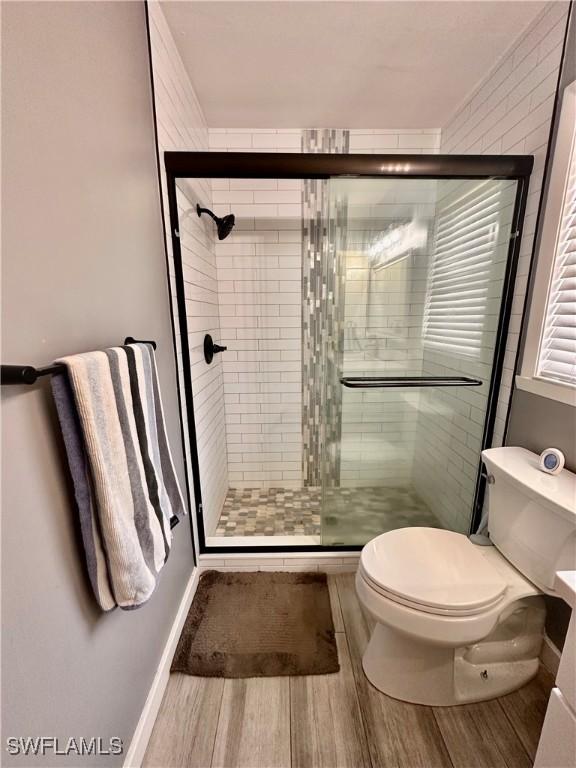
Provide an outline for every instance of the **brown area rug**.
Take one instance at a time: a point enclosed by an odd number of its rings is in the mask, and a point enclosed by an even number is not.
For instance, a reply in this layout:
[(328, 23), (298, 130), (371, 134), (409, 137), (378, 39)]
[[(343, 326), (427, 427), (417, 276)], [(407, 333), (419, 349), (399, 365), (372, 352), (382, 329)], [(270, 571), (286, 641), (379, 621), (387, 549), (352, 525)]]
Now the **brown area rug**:
[(209, 571), (202, 576), (180, 638), (171, 670), (197, 676), (236, 678), (335, 673), (340, 670), (326, 574), (316, 573), (255, 572), (251, 573), (228, 573)]

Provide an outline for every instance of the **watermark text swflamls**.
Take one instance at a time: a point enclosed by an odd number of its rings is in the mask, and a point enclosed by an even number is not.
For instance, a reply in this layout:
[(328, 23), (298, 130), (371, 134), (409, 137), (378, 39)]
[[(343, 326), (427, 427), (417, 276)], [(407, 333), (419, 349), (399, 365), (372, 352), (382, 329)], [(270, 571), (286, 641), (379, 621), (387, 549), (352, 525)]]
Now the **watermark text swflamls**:
[(66, 739), (50, 736), (40, 736), (38, 737), (7, 737), (6, 742), (6, 751), (11, 755), (42, 756), (51, 754), (62, 756), (81, 756), (94, 755), (98, 756), (119, 755), (123, 754), (123, 741), (118, 736), (107, 739), (100, 737), (70, 737)]

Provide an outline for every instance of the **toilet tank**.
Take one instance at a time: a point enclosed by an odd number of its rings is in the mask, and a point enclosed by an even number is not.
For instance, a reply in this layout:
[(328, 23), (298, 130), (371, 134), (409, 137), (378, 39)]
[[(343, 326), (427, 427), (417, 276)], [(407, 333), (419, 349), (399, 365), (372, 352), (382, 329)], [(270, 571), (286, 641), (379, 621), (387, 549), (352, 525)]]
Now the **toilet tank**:
[(554, 594), (555, 575), (558, 570), (576, 570), (576, 475), (564, 469), (557, 475), (551, 475), (539, 469), (539, 456), (525, 449), (516, 447), (502, 447), (483, 450), (482, 457), (488, 473), (494, 480), (488, 484), (488, 525), (491, 540), (508, 561), (544, 592)]

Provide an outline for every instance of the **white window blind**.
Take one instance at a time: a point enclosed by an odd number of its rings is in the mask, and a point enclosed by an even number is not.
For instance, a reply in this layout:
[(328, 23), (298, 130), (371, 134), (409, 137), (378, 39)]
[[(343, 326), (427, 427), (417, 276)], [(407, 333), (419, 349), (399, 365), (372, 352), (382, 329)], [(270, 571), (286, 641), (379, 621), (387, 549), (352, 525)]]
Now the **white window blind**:
[(544, 324), (540, 347), (537, 375), (544, 378), (566, 383), (576, 385), (576, 148), (576, 132), (573, 133), (561, 214), (555, 249), (554, 264), (549, 291)]
[(502, 202), (502, 184), (489, 180), (470, 186), (470, 182), (466, 182), (466, 191), (439, 203), (438, 209), (434, 256), (429, 277), (425, 312), (424, 337), (426, 345), (442, 351), (477, 357), (481, 356), (487, 315), (491, 274), (497, 244)]

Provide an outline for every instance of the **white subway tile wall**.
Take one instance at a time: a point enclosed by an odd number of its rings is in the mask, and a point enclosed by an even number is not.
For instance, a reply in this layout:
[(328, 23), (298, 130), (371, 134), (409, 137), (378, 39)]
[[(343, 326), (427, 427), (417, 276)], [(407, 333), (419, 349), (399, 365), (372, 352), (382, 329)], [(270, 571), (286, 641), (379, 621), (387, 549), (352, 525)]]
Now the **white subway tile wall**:
[[(298, 487), (302, 485), (301, 284), (302, 255), (301, 250), (301, 184), (300, 180), (212, 179), (214, 211), (219, 215), (235, 213), (236, 225), (231, 235), (215, 246), (221, 331), (221, 342), (229, 347), (223, 358), (229, 483), (231, 487)], [(301, 131), (257, 131), (229, 129), (208, 132), (210, 148), (217, 151), (300, 151)]]
[[(493, 440), (493, 446), (502, 445), (510, 397), (538, 209), (568, 10), (567, 2), (551, 2), (470, 96), (442, 131), (441, 152), (449, 154), (532, 154), (536, 158), (531, 179), (508, 337)], [(477, 444), (482, 419), (480, 394), (471, 389), (460, 389), (447, 396), (447, 402), (436, 401), (441, 412), (423, 419), (418, 433), (419, 449), (417, 460), (419, 472), (415, 477), (415, 485), (430, 507), (446, 526), (466, 532), (469, 522), (467, 505), (463, 501), (469, 494), (475, 478), (478, 456), (469, 446)], [(429, 353), (425, 358), (426, 373), (442, 374), (463, 368), (454, 357)], [(479, 366), (478, 373), (482, 378), (488, 374)]]
[(239, 571), (315, 571), (326, 573), (340, 573), (355, 572), (358, 566), (359, 554), (351, 552), (335, 552), (333, 553), (319, 553), (305, 557), (300, 556), (296, 553), (278, 556), (264, 553), (259, 556), (252, 554), (235, 554), (229, 557), (222, 555), (201, 555), (199, 561), (200, 570)]
[[(299, 487), (302, 483), (302, 287), (302, 189), (299, 180), (212, 179), (212, 188), (215, 210), (220, 216), (232, 212), (237, 216), (236, 228), (225, 241), (216, 245), (216, 257), (222, 339), (229, 349), (224, 358), (224, 386), (226, 405), (229, 480), (232, 487)], [(383, 434), (390, 409), (363, 397), (348, 412), (343, 432), (342, 482), (348, 485), (381, 483), (386, 472), (399, 475), (398, 453)], [(287, 130), (209, 129), (209, 147), (215, 151), (288, 152), (301, 151), (301, 129)], [(396, 152), (431, 153), (439, 150), (440, 134), (437, 129), (396, 131), (367, 129), (350, 131), (351, 152), (365, 153)], [(370, 206), (365, 215), (370, 217), (397, 216), (407, 208), (403, 203), (383, 206)], [(374, 442), (377, 438), (390, 463), (386, 470), (375, 460)], [(413, 429), (405, 419), (406, 431), (402, 433), (399, 425), (394, 434), (405, 441), (413, 438)], [(374, 409), (382, 414), (379, 436), (374, 435)], [(347, 392), (345, 396), (345, 414), (347, 398), (359, 400)]]
[[(209, 533), (216, 525), (228, 486), (224, 411), (222, 401), (223, 384), (221, 363), (208, 367), (203, 360), (201, 345), (204, 333), (209, 332), (219, 336), (213, 238), (207, 224), (193, 213), (181, 221), (183, 262), (196, 423), (198, 434), (198, 450), (201, 473), (205, 525)], [(202, 111), (167, 24), (159, 3), (153, 2), (148, 4), (160, 164), (163, 168), (163, 153), (168, 150), (206, 150), (208, 146), (208, 131)], [(170, 286), (176, 332), (179, 386), (181, 395), (188, 473), (191, 483), (192, 477), (179, 329), (165, 174), (161, 172), (162, 195), (166, 220)], [(181, 213), (195, 207), (196, 202), (211, 206), (211, 189), (207, 180), (189, 180), (178, 201)], [(196, 537), (195, 514), (192, 510), (192, 522)]]
[(198, 218), (195, 208), (197, 202), (209, 207), (211, 191), (205, 180), (179, 180), (177, 187), (180, 241), (182, 258), (192, 384), (197, 450), (202, 496), (203, 516), (206, 535), (212, 535), (216, 528), (228, 488), (227, 451), (222, 357), (217, 354), (210, 365), (206, 363), (203, 350), (204, 338), (208, 332), (216, 342), (221, 338), (218, 299), (218, 286), (214, 245), (214, 226), (211, 218)]
[(375, 154), (432, 154), (440, 152), (441, 133), (439, 128), (425, 128), (421, 129), (350, 129), (350, 153)]

